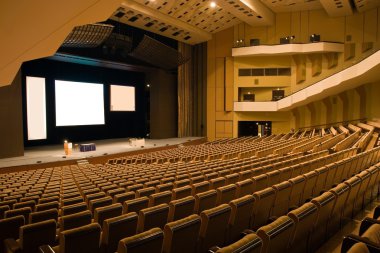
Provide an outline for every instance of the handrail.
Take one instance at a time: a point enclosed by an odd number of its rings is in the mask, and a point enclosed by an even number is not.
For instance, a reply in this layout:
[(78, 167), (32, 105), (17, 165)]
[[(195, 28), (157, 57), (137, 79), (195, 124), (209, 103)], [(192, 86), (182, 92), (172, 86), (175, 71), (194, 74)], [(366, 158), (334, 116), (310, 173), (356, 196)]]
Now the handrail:
[(336, 122), (324, 124), (317, 125), (307, 126), (300, 128), (297, 129), (299, 130), (308, 130), (314, 128), (326, 128), (337, 125), (347, 125), (348, 123), (359, 122), (364, 122), (368, 119), (366, 118), (359, 118), (361, 119), (357, 119), (342, 121)]

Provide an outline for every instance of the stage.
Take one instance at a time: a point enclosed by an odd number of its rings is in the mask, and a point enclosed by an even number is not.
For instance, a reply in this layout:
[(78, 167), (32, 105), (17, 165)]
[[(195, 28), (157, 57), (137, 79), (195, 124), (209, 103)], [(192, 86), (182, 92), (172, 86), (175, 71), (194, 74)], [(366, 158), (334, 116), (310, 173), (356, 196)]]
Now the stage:
[[(77, 149), (72, 151), (71, 155), (65, 155), (63, 143), (60, 145), (42, 146), (25, 148), (24, 156), (10, 158), (0, 159), (0, 168), (19, 168), (23, 166), (34, 165), (40, 165), (35, 167), (60, 166), (66, 164), (74, 164), (79, 160), (85, 159), (91, 161), (91, 160), (100, 161), (107, 160), (108, 158), (117, 157), (117, 153), (121, 156), (127, 155), (129, 151), (132, 154), (138, 151), (145, 152), (154, 151), (154, 150), (180, 144), (185, 144), (200, 141), (204, 139), (203, 137), (184, 137), (186, 138), (153, 139), (145, 139), (145, 144), (143, 147), (139, 146), (132, 146), (130, 143), (130, 138), (116, 139), (100, 140), (84, 142), (82, 143), (96, 143), (96, 151), (81, 152)], [(0, 171), (0, 173), (5, 171)]]

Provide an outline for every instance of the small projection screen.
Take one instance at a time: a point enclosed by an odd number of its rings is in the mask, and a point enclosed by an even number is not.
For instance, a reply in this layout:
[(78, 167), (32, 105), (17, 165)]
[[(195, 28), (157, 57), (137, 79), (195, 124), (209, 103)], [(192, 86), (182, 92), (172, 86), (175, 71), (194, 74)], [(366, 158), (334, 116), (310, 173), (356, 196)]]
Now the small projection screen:
[(110, 110), (113, 111), (135, 111), (135, 87), (128, 86), (114, 85), (110, 85)]
[(78, 82), (55, 80), (55, 92), (56, 126), (68, 126), (91, 125), (105, 125), (103, 84), (95, 83)]
[(39, 140), (47, 138), (46, 113), (46, 106), (45, 83), (45, 78), (26, 76), (26, 91), (27, 113), (27, 122), (28, 136), (28, 140)]

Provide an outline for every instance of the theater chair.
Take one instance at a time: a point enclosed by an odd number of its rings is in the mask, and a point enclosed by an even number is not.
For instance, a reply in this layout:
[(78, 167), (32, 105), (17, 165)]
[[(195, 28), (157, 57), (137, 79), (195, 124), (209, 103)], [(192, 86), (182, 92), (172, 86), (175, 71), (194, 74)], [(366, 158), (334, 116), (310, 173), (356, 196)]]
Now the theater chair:
[(313, 231), (316, 222), (318, 217), (318, 210), (316, 206), (312, 203), (306, 203), (300, 207), (288, 213), (288, 216), (294, 221), (295, 225), (295, 231), (293, 236), (290, 241), (290, 252), (298, 253), (311, 252), (308, 248), (310, 236)]
[(87, 210), (81, 212), (64, 216), (61, 217), (60, 222), (60, 232), (71, 229), (87, 225), (91, 223), (92, 221), (92, 219), (91, 212)]
[(0, 206), (0, 219), (3, 219), (6, 211), (10, 210), (10, 207), (7, 205), (4, 205)]
[(128, 200), (123, 203), (123, 214), (129, 213), (130, 212), (134, 212), (138, 213), (140, 210), (148, 207), (149, 200), (148, 197), (144, 196), (145, 197), (135, 198), (137, 199)]
[(169, 203), (169, 207), (168, 222), (169, 222), (181, 219), (186, 217), (194, 213), (195, 199), (192, 195), (181, 199), (175, 200), (174, 200)]
[(223, 186), (216, 189), (217, 191), (217, 198), (216, 205), (218, 205), (228, 203), (235, 198), (236, 192), (236, 186), (235, 184), (231, 184), (229, 185)]
[(72, 205), (83, 202), (83, 198), (82, 196), (78, 196), (76, 197), (67, 199), (63, 199), (61, 202), (61, 206), (64, 207), (70, 205)]
[(302, 196), (301, 200), (301, 204), (306, 202), (312, 199), (313, 195), (314, 188), (317, 180), (318, 174), (318, 173), (314, 171), (311, 171), (307, 173), (302, 175), (305, 179), (306, 180)]
[(169, 211), (169, 206), (166, 204), (162, 204), (155, 206), (146, 208), (139, 211), (137, 229), (137, 233), (140, 233), (156, 227), (163, 229), (163, 228), (167, 222), (167, 219)]
[(199, 214), (203, 211), (215, 207), (216, 204), (217, 194), (216, 190), (210, 190), (208, 191), (196, 194), (195, 196), (195, 200), (194, 213)]
[(163, 241), (163, 231), (159, 228), (154, 228), (148, 231), (129, 237), (120, 240), (118, 246), (117, 253), (148, 253), (146, 252), (153, 253), (161, 253)]
[(19, 228), (25, 224), (25, 221), (24, 216), (20, 215), (19, 216), (15, 216), (10, 218), (4, 218), (0, 219), (0, 253), (4, 253), (4, 240), (8, 238), (13, 238), (14, 240), (18, 239), (19, 235)]
[(294, 231), (294, 221), (287, 216), (281, 216), (273, 222), (269, 224), (264, 226), (257, 230), (257, 235), (262, 239), (263, 243), (263, 247), (261, 253), (279, 253), (288, 252), (290, 241), (293, 235)]
[(192, 187), (188, 185), (186, 186), (181, 187), (177, 188), (174, 188), (172, 191), (172, 200), (180, 199), (191, 195)]
[(171, 197), (172, 195), (171, 191), (162, 191), (164, 192), (160, 192), (152, 194), (149, 197), (149, 201), (148, 206), (151, 207), (157, 205), (166, 203), (167, 204), (171, 201)]
[(85, 211), (87, 210), (87, 206), (85, 202), (80, 202), (75, 204), (64, 206), (61, 209), (61, 216), (64, 216), (77, 213), (80, 212)]
[(251, 227), (254, 231), (255, 230), (262, 226), (267, 224), (269, 220), (275, 197), (275, 191), (276, 190), (271, 187), (269, 187), (265, 189), (254, 193), (253, 195), (255, 199), (252, 217), (251, 220)]
[(201, 218), (201, 226), (199, 236), (199, 245), (200, 252), (205, 252), (212, 247), (217, 246), (224, 246), (226, 240), (228, 229), (229, 220), (231, 212), (231, 207), (225, 203), (221, 205), (204, 211), (200, 214)]
[(246, 196), (233, 200), (229, 204), (231, 207), (231, 214), (229, 222), (229, 230), (228, 241), (233, 242), (237, 240), (241, 237), (241, 233), (246, 229), (250, 228), (250, 224), (251, 218), (253, 211), (253, 207), (255, 199), (252, 195), (246, 195)]
[(96, 208), (107, 206), (112, 204), (112, 198), (109, 196), (104, 197), (95, 199), (89, 200), (88, 207), (93, 216)]
[(30, 224), (47, 220), (52, 219), (56, 221), (57, 223), (58, 219), (58, 210), (56, 209), (51, 209), (47, 210), (30, 213), (29, 218), (29, 224)]
[[(356, 242), (352, 247), (347, 250), (349, 251), (341, 251), (341, 253), (367, 253), (376, 252), (376, 250), (379, 250), (380, 252), (380, 249), (373, 248), (372, 249), (370, 245), (368, 248), (368, 245), (362, 242)], [(371, 252), (370, 250), (369, 248), (371, 248)]]
[(199, 216), (194, 214), (185, 218), (172, 222), (167, 223), (164, 228), (164, 239), (162, 253), (173, 253), (177, 252), (186, 253), (191, 253), (196, 252), (199, 230), (200, 230), (201, 220)]
[[(377, 220), (373, 220), (374, 224), (366, 224), (366, 226), (370, 226), (365, 230), (364, 231), (361, 224), (361, 226), (360, 230), (359, 235), (350, 234), (345, 237), (344, 237), (341, 250), (342, 253), (349, 252), (356, 252), (352, 249), (358, 242), (364, 243), (368, 247), (367, 248), (371, 253), (376, 252), (380, 252), (380, 225)], [(361, 249), (365, 248), (362, 245)], [(367, 223), (369, 222), (367, 219)], [(361, 253), (361, 251), (357, 251), (359, 252)]]
[(101, 244), (102, 252), (109, 253), (113, 253), (117, 251), (118, 243), (123, 238), (135, 235), (136, 233), (137, 224), (138, 220), (138, 215), (134, 212), (130, 212), (132, 213), (125, 214), (112, 218), (106, 219), (103, 223), (103, 227), (101, 237)]
[(275, 189), (276, 192), (275, 196), (276, 195), (271, 213), (272, 216), (278, 217), (287, 213), (289, 208), (289, 200), (292, 187), (291, 183), (287, 181), (283, 181), (285, 182), (271, 186)]
[(122, 192), (124, 193), (119, 193), (114, 195), (113, 198), (113, 203), (118, 203), (122, 204), (126, 201), (128, 200), (132, 200), (135, 199), (135, 192)]
[(261, 253), (262, 247), (262, 240), (255, 233), (251, 233), (246, 235), (242, 238), (234, 243), (229, 245), (222, 248), (218, 248), (216, 252), (217, 253)]
[(51, 209), (55, 209), (59, 210), (59, 202), (57, 201), (51, 201), (53, 202), (48, 202), (40, 204), (37, 204), (35, 207), (35, 211), (43, 211)]
[(26, 224), (29, 220), (29, 215), (32, 211), (30, 207), (25, 207), (18, 209), (14, 209), (6, 211), (5, 210), (4, 218), (8, 218), (13, 217), (20, 215), (24, 216), (24, 217)]
[(111, 205), (96, 208), (94, 212), (94, 222), (97, 222), (102, 228), (103, 224), (103, 221), (109, 218), (112, 218), (118, 216), (122, 214), (122, 206), (120, 203), (116, 203)]
[(196, 194), (208, 191), (210, 188), (210, 183), (207, 181), (203, 181), (201, 182), (195, 183), (191, 185), (192, 189), (191, 195), (195, 196)]
[(329, 235), (336, 233), (339, 229), (341, 225), (342, 213), (345, 208), (350, 189), (346, 184), (342, 183), (337, 185), (337, 186), (330, 190), (335, 196), (336, 200), (336, 203), (333, 208), (332, 212), (331, 217), (328, 223), (328, 231)]
[(235, 184), (237, 188), (235, 197), (238, 198), (242, 197), (246, 195), (249, 195), (253, 193), (253, 181), (250, 179), (247, 179), (240, 181)]
[(98, 223), (93, 223), (88, 225), (64, 231), (65, 232), (60, 233), (59, 240), (59, 245), (54, 247), (47, 245), (40, 247), (40, 253), (100, 253), (100, 237), (101, 229)]
[(47, 244), (51, 244), (51, 245), (55, 244), (56, 238), (56, 222), (53, 220), (48, 220), (46, 221), (40, 222), (32, 224), (25, 225), (20, 227), (19, 232), (19, 239), (15, 240), (16, 239), (8, 239), (4, 240), (5, 248), (6, 252), (9, 253), (17, 252), (18, 253), (37, 253), (40, 246)]

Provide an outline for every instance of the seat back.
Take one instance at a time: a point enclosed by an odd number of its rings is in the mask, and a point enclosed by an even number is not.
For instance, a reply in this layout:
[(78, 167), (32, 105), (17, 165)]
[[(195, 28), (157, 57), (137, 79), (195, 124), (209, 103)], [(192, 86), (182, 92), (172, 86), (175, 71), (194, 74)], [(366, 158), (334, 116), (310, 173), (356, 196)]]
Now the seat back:
[(253, 193), (253, 181), (250, 179), (246, 179), (242, 181), (240, 181), (235, 184), (237, 188), (235, 197), (238, 198), (242, 197), (246, 195), (249, 195)]
[(175, 200), (174, 200), (169, 203), (169, 209), (168, 222), (169, 222), (181, 219), (186, 217), (194, 213), (195, 202), (195, 198), (193, 196), (189, 196), (181, 199)]
[(298, 253), (309, 252), (308, 248), (310, 235), (314, 228), (315, 224), (317, 220), (318, 210), (316, 206), (312, 203), (306, 203), (298, 208), (288, 213), (288, 216), (294, 221), (295, 225), (295, 229), (294, 236), (292, 237), (290, 242), (291, 252)]
[(253, 192), (261, 191), (261, 190), (265, 189), (268, 185), (268, 176), (265, 174), (260, 174), (262, 175), (255, 176), (251, 178), (253, 182)]
[(226, 239), (229, 220), (231, 212), (231, 208), (228, 204), (223, 204), (218, 206), (204, 211), (200, 214), (201, 218), (201, 226), (199, 235), (200, 239), (200, 249), (202, 253), (214, 246), (224, 246)]
[(242, 238), (234, 243), (224, 247), (217, 250), (216, 253), (261, 253), (262, 247), (262, 243), (263, 245), (261, 238), (256, 235), (255, 233), (251, 233), (246, 235)]
[(186, 197), (191, 195), (192, 188), (191, 187), (191, 186), (187, 185), (188, 186), (185, 186), (173, 189), (172, 192), (172, 199), (170, 200), (174, 200)]
[(87, 210), (87, 206), (85, 202), (81, 202), (71, 205), (63, 206), (61, 209), (61, 216), (64, 216), (77, 213), (80, 212), (85, 211)]
[(10, 210), (10, 207), (7, 205), (4, 205), (0, 206), (0, 219), (3, 219), (6, 211)]
[(257, 235), (261, 238), (263, 242), (263, 246), (262, 253), (277, 253), (288, 252), (289, 244), (294, 232), (294, 221), (287, 216), (281, 216), (273, 222), (269, 224), (264, 226), (257, 230)]
[(216, 190), (210, 190), (208, 191), (196, 194), (195, 197), (195, 202), (194, 213), (200, 214), (202, 211), (215, 207), (216, 204), (217, 194)]
[(247, 195), (240, 198), (231, 201), (229, 204), (231, 207), (231, 214), (229, 222), (229, 241), (235, 241), (239, 239), (241, 232), (250, 227), (250, 223), (253, 211), (253, 207), (255, 199), (252, 195)]
[(162, 191), (164, 192), (160, 192), (152, 194), (149, 197), (149, 201), (148, 206), (150, 207), (161, 204), (165, 203), (167, 204), (171, 201), (171, 197), (172, 195), (171, 191)]
[(195, 183), (191, 185), (192, 189), (192, 193), (191, 193), (193, 196), (199, 193), (207, 191), (210, 189), (210, 183), (207, 181), (203, 181), (201, 182)]
[(303, 202), (301, 202), (306, 182), (305, 177), (301, 176), (297, 176), (297, 177), (291, 179), (288, 181), (292, 184), (291, 189), (289, 203), (289, 207), (296, 207), (301, 206)]
[(331, 217), (329, 221), (328, 228), (329, 234), (331, 235), (335, 233), (340, 228), (340, 224), (343, 211), (345, 208), (350, 189), (347, 184), (341, 183), (329, 191), (331, 192), (335, 195), (336, 201), (336, 202), (333, 208)]
[(104, 220), (103, 225), (101, 242), (104, 249), (106, 253), (113, 253), (117, 251), (118, 243), (123, 238), (135, 235), (137, 229), (138, 215), (134, 212), (130, 212), (132, 213), (125, 214)]
[(67, 230), (60, 233), (59, 244), (59, 253), (100, 253), (100, 236), (101, 230), (100, 225), (96, 223), (92, 223), (87, 225), (72, 229)]
[(125, 238), (119, 241), (117, 252), (120, 253), (147, 253), (145, 252), (154, 253), (161, 253), (162, 246), (163, 242), (163, 231), (159, 228), (154, 228), (148, 231), (129, 237)]
[(228, 203), (235, 198), (236, 192), (236, 186), (235, 184), (231, 184), (229, 185), (228, 185), (217, 188), (217, 200), (216, 205), (218, 205)]
[(352, 218), (353, 216), (354, 203), (355, 203), (359, 190), (361, 182), (361, 180), (359, 177), (355, 176), (354, 176), (343, 182), (349, 186), (350, 190), (346, 203), (345, 210), (344, 208), (343, 216), (346, 217)]
[(255, 230), (264, 225), (268, 222), (274, 202), (276, 192), (274, 188), (270, 187), (269, 187), (265, 189), (254, 193), (253, 195), (255, 199), (252, 218), (251, 221), (251, 227)]
[(321, 191), (325, 190), (325, 184), (327, 179), (328, 169), (325, 165), (324, 167), (319, 168), (314, 171), (318, 174), (316, 182), (314, 186), (313, 192), (313, 196), (319, 196), (321, 193)]
[(34, 200), (28, 200), (30, 201), (20, 202), (13, 204), (13, 209), (18, 209), (26, 207), (30, 207), (32, 211), (34, 211), (36, 203)]
[(201, 224), (201, 220), (199, 216), (194, 214), (185, 218), (175, 221), (167, 223), (164, 228), (164, 237), (163, 248), (162, 253), (169, 253), (174, 252), (189, 253), (196, 252), (197, 246), (198, 236)]
[(29, 215), (32, 211), (30, 207), (23, 207), (23, 208), (8, 210), (9, 211), (5, 211), (4, 217), (7, 218), (14, 217), (20, 215), (24, 216), (24, 217), (26, 224), (29, 220)]
[(24, 216), (20, 215), (8, 218), (0, 219), (0, 253), (4, 253), (4, 240), (8, 238), (18, 239), (19, 235), (19, 228), (25, 224), (25, 220)]
[(210, 189), (216, 189), (225, 185), (226, 181), (227, 180), (223, 177), (216, 177), (218, 178), (214, 178), (209, 180), (210, 184)]
[(377, 245), (379, 245), (380, 243), (380, 224), (373, 224), (363, 233), (361, 237), (365, 238), (374, 243)]
[(148, 197), (144, 196), (139, 198), (128, 200), (123, 203), (123, 214), (131, 212), (136, 212), (137, 214), (140, 210), (148, 207), (149, 200)]
[(106, 219), (118, 216), (122, 214), (122, 206), (120, 203), (116, 203), (114, 204), (102, 207), (99, 207), (94, 210), (94, 222), (97, 222), (102, 228), (103, 224), (103, 221)]
[(59, 207), (59, 202), (57, 201), (53, 201), (51, 202), (44, 203), (40, 204), (37, 204), (35, 207), (35, 211), (43, 211), (51, 209), (57, 209), (58, 211)]
[(66, 230), (75, 228), (87, 225), (91, 223), (92, 221), (91, 212), (87, 210), (81, 212), (68, 215), (64, 216), (61, 217), (60, 224), (60, 231), (64, 231)]
[(305, 184), (301, 200), (301, 204), (305, 202), (313, 197), (314, 188), (318, 177), (318, 173), (314, 171), (311, 171), (302, 175), (305, 179)]
[(144, 196), (148, 196), (154, 193), (155, 193), (156, 188), (154, 187), (145, 187), (147, 188), (140, 189), (136, 191), (136, 198), (142, 197)]
[(371, 253), (366, 244), (362, 242), (358, 242), (354, 244), (347, 252), (348, 253)]
[(140, 233), (148, 230), (152, 228), (158, 227), (162, 229), (167, 222), (167, 219), (169, 211), (169, 206), (166, 204), (161, 204), (156, 206), (150, 207), (140, 210), (139, 215), (137, 228), (137, 232)]
[(55, 220), (47, 220), (41, 222), (25, 225), (20, 227), (20, 238), (19, 242), (21, 249), (25, 252), (38, 252), (38, 248), (43, 245), (52, 245), (55, 243), (56, 235), (56, 228), (57, 224), (56, 224)]
[(284, 181), (284, 182), (274, 185), (273, 188), (276, 192), (276, 196), (274, 202), (271, 214), (277, 217), (284, 215), (288, 212), (290, 196), (292, 185), (289, 181)]
[(58, 219), (58, 210), (56, 209), (49, 209), (47, 210), (34, 212), (29, 215), (29, 224), (39, 222), (51, 219), (55, 220), (57, 223)]

